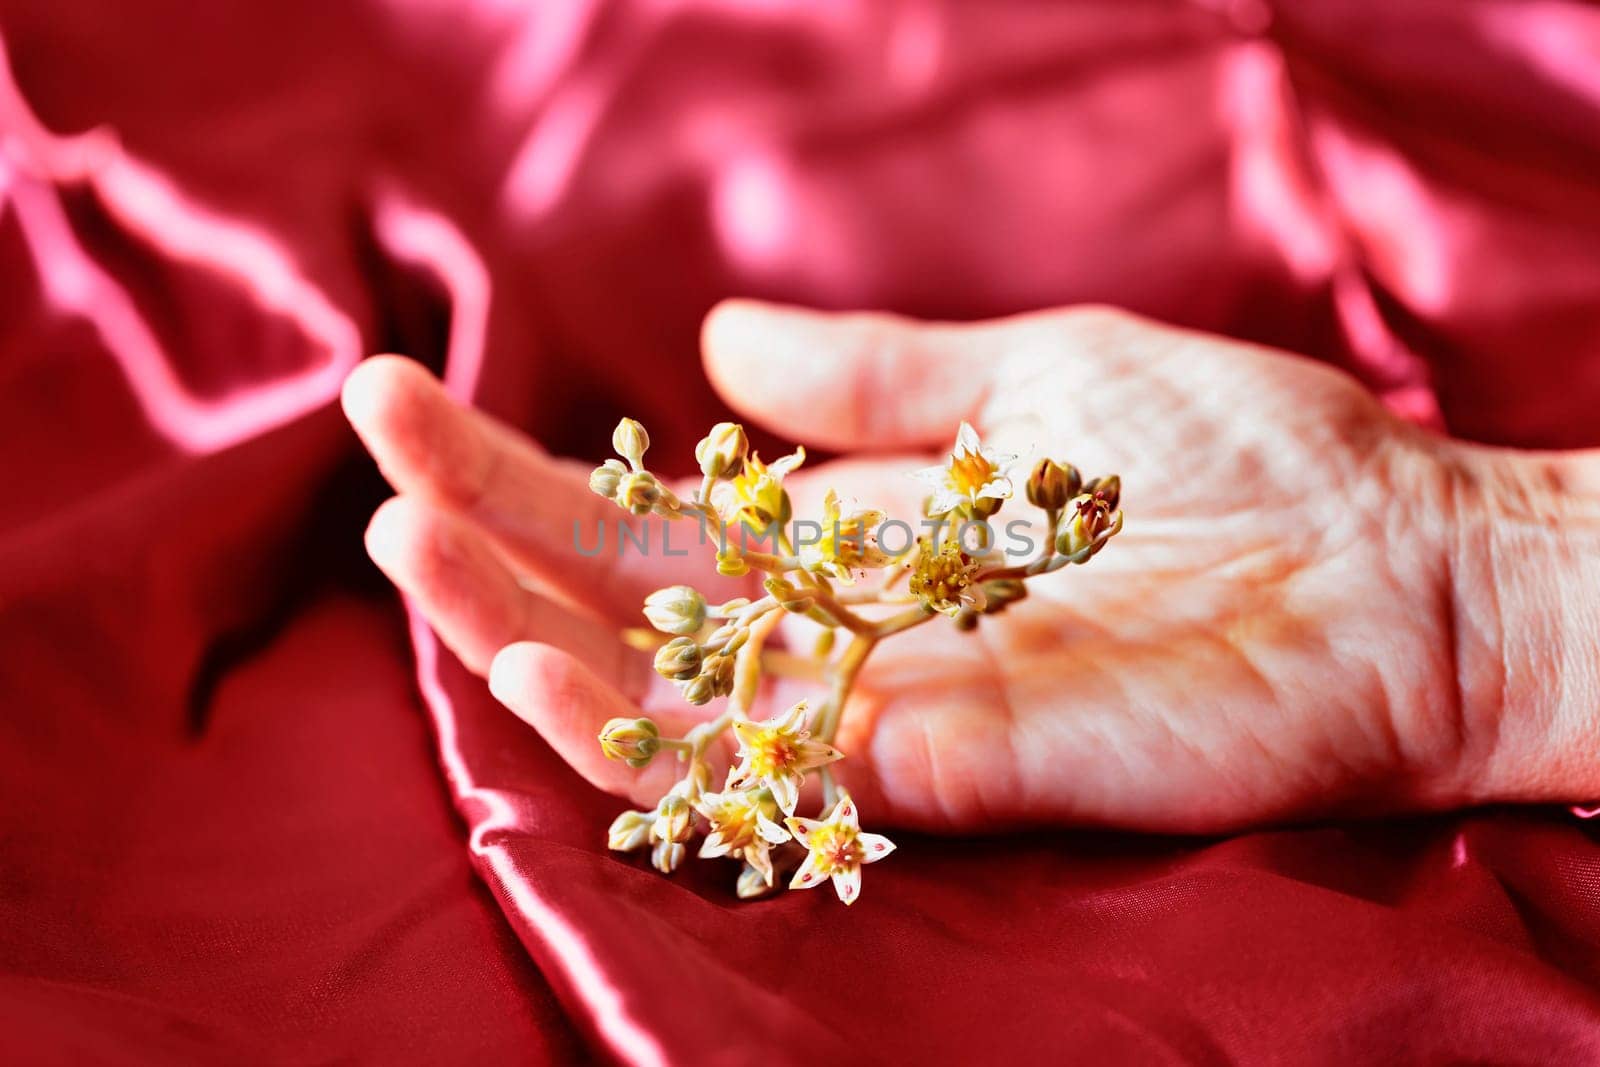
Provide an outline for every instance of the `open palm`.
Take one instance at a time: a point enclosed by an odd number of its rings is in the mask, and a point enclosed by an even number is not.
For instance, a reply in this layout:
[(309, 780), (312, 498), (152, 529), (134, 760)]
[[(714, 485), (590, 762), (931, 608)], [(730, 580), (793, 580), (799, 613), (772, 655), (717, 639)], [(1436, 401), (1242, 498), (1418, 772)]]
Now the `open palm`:
[[(840, 773), (876, 821), (959, 829), (1038, 822), (1094, 822), (1173, 830), (1211, 830), (1335, 809), (1430, 807), (1461, 801), (1462, 754), (1471, 746), (1455, 680), (1447, 558), (1448, 476), (1433, 440), (1392, 418), (1348, 379), (1307, 361), (1088, 308), (975, 325), (921, 325), (881, 316), (830, 316), (731, 303), (708, 320), (705, 357), (715, 384), (745, 416), (797, 440), (861, 456), (796, 473), (789, 483), (805, 516), (826, 489), (910, 519), (921, 492), (907, 476), (967, 418), (1006, 451), (1068, 459), (1091, 473), (1120, 472), (1128, 527), (1094, 562), (1030, 581), (1030, 597), (964, 634), (940, 619), (881, 643), (863, 673), (839, 734)], [(381, 508), (368, 535), (374, 558), (428, 615), (444, 640), (579, 770), (602, 787), (653, 798), (670, 768), (639, 773), (603, 759), (593, 741), (600, 722), (642, 707), (671, 727), (700, 717), (614, 637), (650, 589), (679, 580), (707, 584), (703, 561), (636, 557), (623, 568), (577, 556), (569, 541), (573, 516), (614, 522), (618, 513), (585, 489), (583, 468), (550, 459), (512, 431), (453, 404), (414, 364), (383, 358), (358, 369), (346, 391), (346, 410), (401, 496)], [(804, 694), (782, 682), (764, 696), (773, 703)], [(997, 522), (1028, 517), (1020, 499)]]

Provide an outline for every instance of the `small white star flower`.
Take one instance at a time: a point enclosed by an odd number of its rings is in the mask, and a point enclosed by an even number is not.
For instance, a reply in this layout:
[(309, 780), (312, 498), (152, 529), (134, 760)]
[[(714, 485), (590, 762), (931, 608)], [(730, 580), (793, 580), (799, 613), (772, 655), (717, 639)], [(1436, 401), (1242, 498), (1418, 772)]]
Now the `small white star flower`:
[(894, 844), (882, 835), (860, 832), (858, 811), (848, 793), (841, 791), (840, 797), (829, 817), (822, 821), (793, 817), (785, 820), (795, 839), (810, 851), (789, 885), (793, 889), (812, 888), (831, 878), (839, 899), (849, 906), (859, 896), (861, 881), (861, 866), (882, 859), (894, 850)]
[(828, 744), (810, 738), (809, 730), (805, 728), (807, 704), (801, 701), (783, 714), (765, 722), (735, 721), (733, 727), (739, 746), (739, 762), (729, 777), (728, 788), (758, 783), (769, 789), (779, 808), (786, 814), (792, 814), (798, 799), (798, 793), (806, 772), (843, 758), (842, 754)]
[(885, 513), (877, 510), (856, 511), (847, 516), (843, 515), (837, 493), (829, 488), (823, 503), (824, 510), (819, 541), (800, 546), (799, 557), (809, 570), (833, 576), (847, 584), (852, 584), (855, 571), (886, 567), (893, 560), (877, 545), (875, 534), (885, 521)]
[(767, 886), (773, 885), (773, 869), (770, 854), (771, 846), (787, 842), (791, 835), (773, 819), (778, 813), (776, 801), (766, 789), (735, 789), (717, 793), (702, 793), (695, 807), (710, 823), (709, 832), (698, 854), (702, 859), (726, 856), (742, 859), (761, 874)]
[(928, 506), (929, 514), (936, 516), (947, 514), (964, 506), (978, 507), (984, 499), (999, 501), (1007, 499), (1012, 495), (1012, 483), (1004, 472), (1005, 466), (1017, 458), (1013, 455), (1001, 453), (984, 447), (972, 426), (964, 421), (960, 424), (955, 445), (946, 463), (919, 470), (914, 476), (932, 486), (934, 491)]
[(804, 462), (805, 450), (798, 447), (793, 454), (781, 458), (768, 465), (762, 462), (757, 454), (751, 453), (745, 461), (739, 474), (728, 481), (719, 484), (714, 491), (714, 503), (723, 520), (729, 523), (740, 522), (756, 530), (762, 530), (774, 523), (787, 523), (790, 519), (787, 494), (783, 487), (784, 478)]

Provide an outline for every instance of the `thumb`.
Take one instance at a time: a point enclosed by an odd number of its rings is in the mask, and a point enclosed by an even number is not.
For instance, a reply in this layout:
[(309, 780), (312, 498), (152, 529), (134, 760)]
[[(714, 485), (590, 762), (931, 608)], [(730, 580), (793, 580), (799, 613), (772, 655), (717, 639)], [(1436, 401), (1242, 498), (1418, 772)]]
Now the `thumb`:
[(828, 313), (732, 299), (719, 304), (707, 317), (702, 332), (703, 356), (708, 375), (721, 396), (740, 413), (791, 439), (833, 449), (901, 449), (945, 443), (962, 420), (972, 418), (987, 398), (996, 361), (995, 336), (1005, 325), (922, 323), (880, 313)]

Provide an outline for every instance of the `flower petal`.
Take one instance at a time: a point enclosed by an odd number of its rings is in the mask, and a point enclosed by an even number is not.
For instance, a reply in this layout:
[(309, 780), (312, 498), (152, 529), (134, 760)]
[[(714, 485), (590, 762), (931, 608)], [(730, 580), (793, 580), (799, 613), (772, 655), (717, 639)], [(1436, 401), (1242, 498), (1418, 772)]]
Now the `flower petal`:
[(790, 816), (784, 820), (795, 841), (809, 848), (811, 835), (823, 825), (820, 821), (794, 816)]
[(853, 800), (848, 793), (841, 790), (841, 795), (828, 821), (855, 829), (859, 829), (859, 814)]
[(775, 481), (779, 481), (790, 472), (800, 466), (806, 458), (805, 448), (797, 447), (795, 452), (773, 462), (768, 468), (768, 472)]
[(844, 758), (843, 754), (826, 743), (809, 738), (798, 743), (795, 750), (796, 769), (802, 771), (813, 769)]
[(800, 782), (799, 776), (785, 772), (779, 772), (766, 780), (780, 809), (786, 814), (793, 814), (797, 802)]
[(980, 489), (976, 495), (980, 498), (1007, 499), (1013, 494), (1013, 486), (1009, 479), (1003, 477), (999, 477), (991, 480)]
[(848, 868), (835, 872), (832, 876), (833, 885), (839, 898), (844, 904), (849, 905), (859, 896), (861, 885), (861, 873), (859, 865), (852, 865)]
[(723, 793), (709, 792), (702, 792), (693, 803), (694, 809), (700, 814), (708, 819), (713, 817), (724, 806), (725, 800)]
[(1003, 468), (1019, 459), (1018, 454), (1000, 452), (993, 449), (985, 449), (982, 456), (998, 469)]
[(812, 888), (823, 883), (825, 879), (822, 873), (822, 867), (819, 855), (812, 852), (797, 871), (790, 883), (790, 889)]
[(770, 844), (781, 844), (789, 841), (791, 836), (789, 832), (762, 813), (757, 812), (757, 831), (760, 837)]
[(765, 884), (770, 887), (773, 883), (774, 873), (770, 855), (767, 848), (758, 844), (745, 848), (744, 853), (745, 861), (752, 867), (761, 873)]
[(768, 729), (792, 730), (802, 727), (805, 722), (808, 712), (808, 701), (802, 699), (780, 715), (775, 717), (764, 724)]
[(967, 421), (962, 421), (959, 427), (956, 439), (956, 447), (957, 451), (969, 454), (981, 454), (982, 448), (981, 442), (974, 428)]
[(730, 850), (719, 832), (714, 832), (706, 837), (698, 853), (699, 858), (717, 858), (728, 854)]
[(857, 837), (857, 842), (862, 848), (862, 863), (872, 863), (888, 855), (896, 849), (895, 844), (884, 836), (870, 833), (860, 833)]

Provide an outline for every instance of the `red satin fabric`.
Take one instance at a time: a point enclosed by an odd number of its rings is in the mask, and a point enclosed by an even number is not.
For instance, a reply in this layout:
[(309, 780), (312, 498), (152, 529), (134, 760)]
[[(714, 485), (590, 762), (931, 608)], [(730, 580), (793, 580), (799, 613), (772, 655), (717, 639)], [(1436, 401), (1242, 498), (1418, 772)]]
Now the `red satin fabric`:
[(1108, 834), (985, 840), (907, 839), (848, 913), (815, 893), (736, 905), (720, 870), (663, 879), (600, 848), (615, 802), (582, 784), (399, 606), (360, 558), (360, 527), (383, 490), (334, 408), (339, 380), (365, 352), (402, 350), (436, 367), (452, 388), (572, 455), (599, 456), (619, 410), (645, 419), (665, 451), (683, 450), (719, 407), (696, 367), (696, 329), (707, 307), (732, 293), (959, 318), (1091, 300), (1303, 352), (1345, 368), (1407, 415), (1474, 439), (1529, 446), (1600, 445), (1600, 12), (1570, 3), (822, 3), (798, 0), (605, 3), (377, 0), (345, 5), (0, 1), (0, 302), (0, 1056), (14, 1062), (540, 1062), (593, 1054), (638, 1063), (1079, 1060), (1089, 1062), (1591, 1062), (1600, 1054), (1600, 857), (1587, 826), (1539, 809), (1181, 841)]

